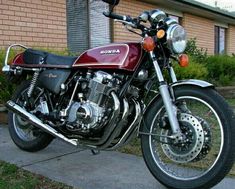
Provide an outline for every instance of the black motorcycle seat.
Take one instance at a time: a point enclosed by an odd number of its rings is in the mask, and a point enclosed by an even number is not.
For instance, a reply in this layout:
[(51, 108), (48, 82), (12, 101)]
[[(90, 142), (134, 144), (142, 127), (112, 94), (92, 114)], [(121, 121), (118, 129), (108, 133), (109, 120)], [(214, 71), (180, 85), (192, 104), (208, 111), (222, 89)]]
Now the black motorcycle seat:
[(77, 58), (78, 57), (66, 56), (62, 56), (53, 54), (43, 51), (31, 49), (27, 49), (23, 54), (23, 59), (25, 64), (43, 64), (50, 65), (63, 66), (67, 66), (72, 67), (72, 66)]

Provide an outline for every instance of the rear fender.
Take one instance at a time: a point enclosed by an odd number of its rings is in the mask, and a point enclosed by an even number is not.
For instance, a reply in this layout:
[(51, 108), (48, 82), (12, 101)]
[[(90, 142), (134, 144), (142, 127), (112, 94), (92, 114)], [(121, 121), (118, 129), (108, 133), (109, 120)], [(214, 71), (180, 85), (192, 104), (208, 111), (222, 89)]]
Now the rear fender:
[[(181, 80), (174, 83), (169, 86), (173, 89), (173, 90), (179, 87), (186, 86), (195, 86), (201, 88), (214, 88), (214, 85), (205, 81), (193, 79), (188, 79), (190, 80)], [(161, 95), (158, 93), (150, 102), (146, 107), (146, 109), (144, 111), (142, 119), (146, 116), (153, 105), (154, 105), (156, 101), (161, 100)], [(139, 131), (141, 132), (145, 132), (143, 130), (143, 125), (145, 124), (141, 124)]]

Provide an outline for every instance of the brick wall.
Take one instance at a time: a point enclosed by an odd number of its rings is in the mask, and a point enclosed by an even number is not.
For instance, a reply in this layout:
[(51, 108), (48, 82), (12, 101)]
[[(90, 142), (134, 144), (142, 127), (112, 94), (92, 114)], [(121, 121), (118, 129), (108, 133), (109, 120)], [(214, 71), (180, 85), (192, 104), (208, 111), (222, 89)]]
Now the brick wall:
[(5, 47), (13, 43), (21, 43), (31, 47), (37, 47), (50, 48), (63, 49), (67, 47), (66, 17), (66, 0), (0, 0), (0, 47)]
[[(197, 37), (197, 45), (202, 48), (207, 49), (209, 55), (210, 54), (214, 54), (214, 21), (200, 17), (188, 14), (183, 14), (182, 24), (185, 28), (187, 32), (188, 38), (188, 39)], [(115, 12), (126, 15), (137, 16), (143, 11), (146, 10), (152, 10), (157, 8), (161, 9), (161, 7), (157, 7), (156, 5), (149, 4), (138, 1), (132, 0), (128, 0), (124, 1), (120, 1), (120, 4), (115, 8)], [(119, 23), (114, 23), (113, 30), (114, 28), (114, 42), (127, 41), (138, 41), (142, 38), (125, 30), (125, 28)], [(234, 39), (235, 41), (235, 36)]]
[(197, 45), (202, 48), (207, 49), (208, 54), (214, 54), (214, 21), (204, 18), (188, 14), (184, 14), (183, 16), (182, 23), (186, 30), (188, 39), (196, 37)]
[[(119, 14), (125, 15), (129, 15), (133, 17), (137, 17), (140, 13), (146, 10), (152, 10), (158, 8), (154, 5), (145, 3), (139, 1), (131, 0), (122, 0), (119, 5), (115, 8), (115, 12)], [(140, 41), (141, 39), (141, 37), (130, 32), (124, 29), (126, 28), (121, 24), (119, 23), (114, 23), (113, 29), (114, 31), (114, 37), (113, 35), (114, 42), (133, 41)]]
[(235, 55), (235, 26), (233, 25), (229, 25), (229, 29), (228, 27), (227, 31), (226, 35), (227, 33), (227, 37), (226, 44), (227, 44), (226, 49), (228, 54), (231, 55), (233, 52)]

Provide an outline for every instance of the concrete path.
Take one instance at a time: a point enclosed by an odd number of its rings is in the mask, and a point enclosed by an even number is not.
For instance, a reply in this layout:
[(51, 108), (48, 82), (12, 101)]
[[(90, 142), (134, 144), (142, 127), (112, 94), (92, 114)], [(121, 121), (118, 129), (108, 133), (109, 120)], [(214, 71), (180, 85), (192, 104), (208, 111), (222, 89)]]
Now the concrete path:
[[(15, 146), (9, 136), (9, 134), (6, 126), (0, 126), (0, 159), (17, 165), (32, 172), (43, 175), (53, 180), (61, 182), (79, 189), (167, 189), (155, 180), (146, 167), (143, 158), (116, 152), (101, 152), (101, 154), (96, 156), (92, 155), (90, 151), (78, 149), (57, 140), (54, 140), (50, 146), (46, 149), (36, 153), (29, 153), (22, 151)], [(235, 184), (235, 179), (225, 178), (221, 183), (213, 189), (232, 189)]]

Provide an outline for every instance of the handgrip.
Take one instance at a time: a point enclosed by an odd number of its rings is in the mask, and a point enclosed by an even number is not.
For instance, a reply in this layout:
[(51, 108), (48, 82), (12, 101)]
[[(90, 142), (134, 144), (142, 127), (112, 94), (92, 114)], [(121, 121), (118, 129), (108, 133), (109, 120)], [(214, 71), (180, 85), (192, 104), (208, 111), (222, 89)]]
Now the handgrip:
[(110, 12), (103, 12), (103, 13), (105, 16), (113, 19), (124, 20), (124, 16), (115, 14), (116, 13)]

